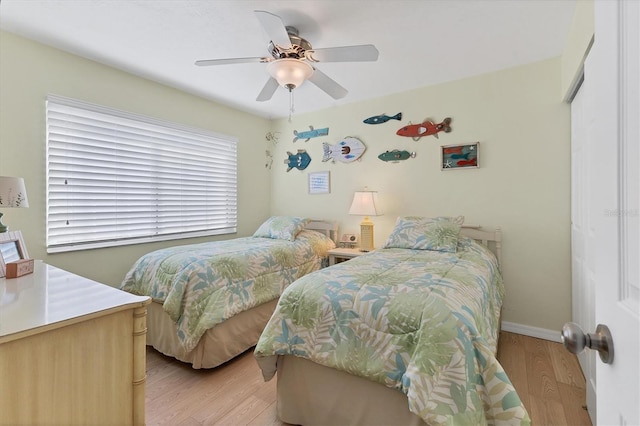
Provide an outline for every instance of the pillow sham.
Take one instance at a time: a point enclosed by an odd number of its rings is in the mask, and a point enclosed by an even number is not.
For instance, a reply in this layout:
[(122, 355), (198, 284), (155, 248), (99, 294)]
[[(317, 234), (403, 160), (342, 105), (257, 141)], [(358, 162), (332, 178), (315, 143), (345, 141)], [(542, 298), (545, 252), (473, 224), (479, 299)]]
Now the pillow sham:
[(384, 248), (400, 248), (446, 252), (456, 252), (459, 235), (461, 227), (461, 221), (465, 220), (463, 216), (453, 218), (443, 217), (429, 218), (410, 216), (412, 217), (399, 217), (396, 222), (395, 226), (386, 243)]
[(309, 222), (308, 218), (289, 216), (272, 216), (263, 223), (256, 231), (253, 235), (253, 237), (259, 237), (294, 241), (296, 236)]

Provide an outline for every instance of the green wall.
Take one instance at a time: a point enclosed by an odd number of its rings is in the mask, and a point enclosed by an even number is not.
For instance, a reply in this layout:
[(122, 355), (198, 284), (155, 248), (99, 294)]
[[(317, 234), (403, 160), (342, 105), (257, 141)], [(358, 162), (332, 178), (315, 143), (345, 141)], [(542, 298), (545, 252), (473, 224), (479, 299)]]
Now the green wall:
[[(45, 247), (45, 177), (46, 163), (45, 140), (45, 99), (48, 94), (55, 94), (234, 136), (238, 138), (239, 188), (238, 211), (238, 236), (250, 235), (269, 215), (270, 173), (265, 167), (264, 138), (270, 127), (269, 121), (215, 103), (52, 48), (6, 32), (0, 32), (0, 175), (21, 176), (25, 179), (30, 207), (26, 209), (5, 209), (3, 221), (12, 230), (21, 230), (30, 256), (89, 278), (116, 286), (133, 263), (140, 255), (160, 247), (204, 241), (203, 238), (54, 254), (47, 254)], [(224, 239), (230, 236), (209, 237), (209, 239)]]
[[(280, 132), (272, 178), (271, 209), (273, 213), (284, 213), (340, 220), (341, 232), (358, 233), (361, 218), (347, 215), (354, 192), (366, 186), (377, 191), (385, 214), (374, 218), (376, 247), (383, 245), (398, 215), (464, 215), (467, 223), (491, 228), (498, 226), (503, 229), (503, 274), (507, 293), (503, 317), (505, 321), (557, 331), (571, 317), (570, 208), (570, 106), (559, 97), (561, 87), (561, 59), (557, 58), (542, 62), (363, 102), (332, 108), (316, 114), (294, 116), (292, 124), (284, 120), (274, 122), (274, 130)], [(480, 168), (442, 171), (440, 167), (440, 145), (473, 143), (480, 142)], [(322, 142), (334, 144), (347, 136), (359, 137), (368, 147), (360, 161), (351, 164), (322, 162)], [(437, 122), (452, 116), (452, 132), (422, 138), (418, 141), (395, 135), (396, 130), (409, 122), (417, 123), (429, 117)], [(307, 195), (308, 172), (330, 170), (332, 193), (324, 195)], [(286, 171), (283, 161), (287, 151), (293, 152), (305, 148), (313, 159), (307, 169)], [(329, 127), (329, 136), (292, 143), (293, 130), (306, 130), (309, 125), (319, 128)], [(416, 158), (397, 163), (384, 163), (376, 157), (381, 153), (393, 149), (416, 151)], [(362, 119), (382, 113), (392, 114), (403, 112), (403, 120), (374, 125), (363, 124)]]
[[(554, 331), (571, 318), (570, 203), (570, 106), (562, 101), (578, 74), (592, 35), (592, 1), (577, 9), (564, 57), (372, 100), (336, 107), (318, 113), (294, 116), (292, 124), (284, 120), (268, 121), (51, 48), (5, 32), (0, 32), (0, 175), (24, 176), (29, 194), (30, 209), (5, 210), (5, 223), (23, 232), (31, 256), (79, 274), (116, 286), (131, 265), (141, 254), (164, 246), (203, 241), (196, 239), (47, 255), (45, 248), (45, 131), (44, 100), (49, 92), (236, 136), (239, 140), (239, 236), (250, 235), (269, 214), (295, 214), (341, 221), (341, 232), (358, 233), (360, 218), (347, 215), (353, 192), (366, 186), (379, 192), (385, 215), (374, 218), (377, 247), (383, 245), (398, 215), (464, 215), (468, 223), (504, 229), (503, 270), (507, 293), (503, 319), (508, 322)], [(480, 142), (480, 169), (440, 171), (440, 145)], [(359, 137), (368, 147), (361, 161), (351, 164), (322, 162), (322, 142), (336, 143), (345, 136)], [(394, 135), (403, 123), (419, 122), (428, 117), (437, 121), (451, 115), (453, 132), (416, 141)], [(331, 171), (331, 194), (307, 195), (308, 172)], [(283, 160), (298, 149), (306, 149), (313, 159), (308, 169), (287, 171)], [(417, 157), (397, 164), (381, 162), (376, 155), (393, 148), (417, 152)], [(305, 130), (310, 125), (330, 128), (330, 136), (293, 143), (293, 130)], [(271, 171), (265, 167), (265, 135), (269, 130), (278, 134)], [(376, 126), (363, 124), (362, 119), (385, 112), (390, 115), (402, 111), (405, 118)]]

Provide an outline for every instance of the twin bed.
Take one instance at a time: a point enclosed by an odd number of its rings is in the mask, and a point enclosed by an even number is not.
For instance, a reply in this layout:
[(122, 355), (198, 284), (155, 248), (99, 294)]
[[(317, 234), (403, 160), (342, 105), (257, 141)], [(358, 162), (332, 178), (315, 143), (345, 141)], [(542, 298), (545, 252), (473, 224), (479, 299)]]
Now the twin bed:
[[(266, 381), (277, 375), (277, 409), (280, 420), (294, 424), (528, 424), (528, 414), (496, 358), (502, 300), (504, 293), (498, 262), (501, 256), (501, 233), (462, 227), (462, 218), (399, 217), (385, 247), (330, 268), (322, 268), (328, 250), (336, 245), (323, 234), (303, 228), (308, 222), (298, 218), (273, 217), (263, 224), (253, 237), (162, 250), (142, 257), (127, 275), (122, 288), (133, 293), (150, 295), (154, 300), (149, 311), (147, 344), (196, 368), (215, 367), (255, 345), (254, 353)], [(261, 252), (263, 244), (276, 252)], [(324, 232), (337, 230), (323, 223)], [(307, 246), (299, 252), (292, 246)]]
[(120, 288), (131, 293), (150, 296), (153, 302), (148, 306), (147, 323), (147, 344), (164, 354), (191, 364), (195, 369), (216, 367), (254, 346), (275, 308), (279, 296), (285, 287), (297, 279), (324, 266), (328, 250), (335, 247), (337, 224), (329, 221), (312, 221), (299, 217), (275, 216), (270, 218), (250, 237), (173, 247), (155, 251), (142, 256), (128, 272)]
[(277, 416), (286, 423), (309, 425), (376, 424), (438, 425), (443, 424), (529, 424), (528, 415), (516, 392), (496, 358), (502, 300), (504, 292), (497, 257), (484, 245), (491, 243), (499, 257), (501, 250), (501, 233), (461, 228), (460, 224), (447, 218), (399, 218), (384, 248), (308, 275), (298, 280), (284, 291), (274, 314), (264, 331), (255, 349), (255, 355), (267, 381), (277, 374)]

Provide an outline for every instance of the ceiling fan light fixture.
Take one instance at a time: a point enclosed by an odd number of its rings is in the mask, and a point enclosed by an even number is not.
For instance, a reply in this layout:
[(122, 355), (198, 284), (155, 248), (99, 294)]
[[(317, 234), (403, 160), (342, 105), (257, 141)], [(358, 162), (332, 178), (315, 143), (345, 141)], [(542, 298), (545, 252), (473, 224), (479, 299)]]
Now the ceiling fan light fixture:
[(314, 70), (312, 66), (306, 62), (302, 60), (291, 58), (285, 58), (272, 61), (267, 65), (267, 70), (272, 77), (277, 80), (278, 84), (286, 88), (290, 91), (298, 87), (307, 79), (312, 75)]

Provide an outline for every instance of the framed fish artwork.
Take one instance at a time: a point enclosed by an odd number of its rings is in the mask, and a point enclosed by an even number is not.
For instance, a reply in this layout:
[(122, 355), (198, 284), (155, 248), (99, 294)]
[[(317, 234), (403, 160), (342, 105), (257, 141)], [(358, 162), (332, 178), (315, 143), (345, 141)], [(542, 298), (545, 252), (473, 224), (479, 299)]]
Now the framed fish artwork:
[(468, 144), (462, 144), (441, 146), (441, 170), (452, 170), (466, 168), (479, 168), (479, 142)]

